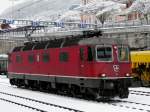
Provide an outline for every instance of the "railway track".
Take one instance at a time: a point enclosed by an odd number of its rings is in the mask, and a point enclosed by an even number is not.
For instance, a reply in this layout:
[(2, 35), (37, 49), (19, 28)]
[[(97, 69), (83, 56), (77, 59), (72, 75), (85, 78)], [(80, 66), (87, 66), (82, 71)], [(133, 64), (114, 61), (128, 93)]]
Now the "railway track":
[(36, 108), (26, 105), (25, 105), (21, 103), (15, 102), (4, 98), (0, 98), (1, 101), (9, 102), (10, 103), (21, 106), (22, 107), (23, 107), (37, 111), (42, 112), (47, 112), (47, 111)]
[[(112, 99), (113, 100), (109, 99), (111, 100), (108, 99), (104, 100), (106, 99), (102, 99), (95, 101), (95, 100), (84, 99), (80, 99), (82, 100), (86, 101), (84, 100), (95, 103), (96, 102), (96, 103), (100, 103), (100, 102), (105, 104), (106, 102), (106, 104), (118, 107), (130, 109), (137, 110), (144, 112), (150, 112), (150, 108), (150, 104), (147, 104), (135, 102), (123, 100), (116, 99), (118, 100)], [(145, 109), (145, 107), (149, 108), (149, 109)], [(60, 95), (63, 96), (65, 95)], [(65, 97), (67, 97), (66, 95)]]
[[(150, 112), (150, 106), (149, 104), (139, 103), (130, 101), (120, 100), (110, 100), (109, 104), (114, 105), (112, 106), (117, 106), (129, 109), (137, 110), (141, 111)], [(149, 109), (145, 109), (145, 107), (149, 108)]]
[[(92, 102), (95, 103), (95, 102), (97, 103), (101, 102), (106, 104), (118, 107), (129, 109), (137, 110), (139, 111), (150, 112), (150, 105), (148, 104), (141, 103), (128, 101), (122, 100), (115, 100), (99, 101), (95, 101), (87, 99), (85, 100), (86, 99), (81, 99), (81, 101), (88, 101), (92, 103)], [(0, 92), (0, 94), (3, 94), (0, 96), (4, 95), (11, 96), (17, 98), (24, 99), (29, 101), (36, 102), (40, 105), (40, 104), (44, 105), (42, 104), (52, 107), (54, 107), (66, 110), (67, 111), (80, 112), (84, 112), (79, 110), (78, 110), (66, 107), (65, 107), (58, 105), (53, 104), (41, 101), (33, 99), (20, 96), (18, 96), (16, 95), (3, 92)], [(148, 95), (150, 92), (138, 91), (130, 90), (130, 92), (131, 94), (137, 92), (139, 94), (148, 94), (145, 96), (150, 96)], [(48, 112), (47, 110), (43, 110), (38, 108), (36, 109), (37, 108), (33, 109), (41, 112)], [(69, 96), (59, 94), (57, 95), (62, 96), (68, 98), (68, 97)], [(35, 107), (33, 106), (32, 106), (31, 109)], [(70, 98), (75, 98), (73, 97), (69, 97)], [(25, 104), (21, 104), (19, 105), (23, 105)], [(0, 100), (4, 100), (2, 99), (0, 99)], [(27, 105), (23, 106), (26, 107), (26, 106)]]
[(150, 92), (140, 91), (130, 90), (130, 94), (140, 95), (145, 96), (150, 96)]
[[(74, 112), (83, 112), (83, 111), (67, 107), (55, 104), (49, 103), (42, 101), (40, 101), (38, 100), (25, 97), (12, 94), (3, 92), (0, 92), (1, 96), (0, 95), (0, 100), (12, 103), (18, 105), (22, 106), (23, 107), (27, 107), (27, 108), (35, 110), (41, 112), (50, 112), (48, 111), (53, 112), (57, 111), (55, 110), (61, 111), (63, 112), (65, 109), (65, 112), (71, 112), (69, 111)], [(25, 103), (20, 103), (23, 102)], [(45, 110), (42, 109), (44, 108)], [(32, 103), (32, 107), (31, 105)]]

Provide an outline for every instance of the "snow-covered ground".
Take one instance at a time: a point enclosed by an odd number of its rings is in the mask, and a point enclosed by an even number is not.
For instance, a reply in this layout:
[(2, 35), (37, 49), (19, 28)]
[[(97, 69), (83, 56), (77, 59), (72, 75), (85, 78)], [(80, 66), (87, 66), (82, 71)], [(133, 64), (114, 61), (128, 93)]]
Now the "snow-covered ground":
[[(124, 99), (120, 101), (126, 101), (124, 102), (115, 102), (109, 103), (105, 102), (99, 102), (89, 101), (81, 99), (74, 98), (62, 96), (51, 94), (41, 92), (22, 89), (12, 86), (10, 86), (9, 81), (5, 76), (0, 76), (0, 97), (1, 112), (37, 112), (37, 110), (33, 110), (29, 108), (20, 106), (20, 105), (13, 104), (9, 102), (3, 101), (1, 99), (5, 98), (8, 95), (1, 94), (2, 92), (20, 96), (37, 100), (45, 102), (62, 106), (78, 110), (86, 112), (129, 112), (150, 112), (150, 96), (145, 96), (133, 94), (130, 94), (128, 99)], [(33, 105), (49, 112), (74, 112), (67, 110), (53, 107), (49, 107), (49, 110), (45, 104), (45, 107), (40, 106), (43, 104), (36, 105), (36, 103), (34, 102), (29, 102), (29, 100), (27, 105), (31, 106)], [(26, 103), (25, 100), (17, 98), (11, 98), (14, 96), (8, 96), (7, 98), (12, 101), (24, 104)], [(144, 88), (140, 87), (142, 88), (130, 88), (130, 90), (139, 91), (150, 92), (150, 88)], [(135, 103), (130, 103), (133, 102)]]

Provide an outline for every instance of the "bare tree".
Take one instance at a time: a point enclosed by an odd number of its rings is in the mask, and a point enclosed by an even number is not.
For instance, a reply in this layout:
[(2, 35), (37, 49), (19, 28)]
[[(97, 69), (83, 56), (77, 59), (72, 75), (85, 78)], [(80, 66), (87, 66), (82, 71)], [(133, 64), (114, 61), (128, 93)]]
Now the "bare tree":
[(108, 17), (112, 16), (116, 13), (120, 11), (122, 8), (123, 7), (125, 7), (125, 4), (120, 3), (116, 1), (110, 0), (108, 1), (96, 0), (93, 2), (91, 2), (85, 5), (80, 6), (82, 7), (78, 7), (78, 10), (82, 11), (81, 12), (81, 13), (86, 14), (92, 14), (96, 15), (97, 19), (101, 22), (102, 26), (102, 28), (105, 22), (108, 18)]
[(109, 11), (105, 11), (107, 12), (97, 13), (96, 15), (97, 19), (101, 22), (103, 28), (104, 23), (111, 14), (111, 12)]
[(113, 6), (111, 7), (107, 7), (102, 10), (98, 12), (97, 12), (96, 16), (101, 23), (103, 28), (103, 26), (105, 21), (111, 16), (115, 15), (119, 12), (121, 11), (120, 6), (114, 6), (116, 7)]
[(142, 17), (145, 19), (147, 24), (149, 24), (150, 9), (150, 0), (137, 0), (134, 2), (133, 3), (129, 9), (128, 8), (129, 12), (129, 13), (136, 12), (140, 14), (141, 14), (140, 20), (141, 18), (142, 20)]

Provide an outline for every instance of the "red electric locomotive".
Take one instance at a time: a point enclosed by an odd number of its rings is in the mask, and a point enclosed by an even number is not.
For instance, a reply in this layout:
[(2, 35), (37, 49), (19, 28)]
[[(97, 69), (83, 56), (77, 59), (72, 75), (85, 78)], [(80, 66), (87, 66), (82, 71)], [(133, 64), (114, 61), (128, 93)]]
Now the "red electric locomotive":
[(41, 89), (51, 90), (63, 93), (77, 96), (80, 95), (87, 96), (91, 96), (95, 98), (102, 97), (108, 98), (118, 96), (121, 98), (127, 98), (129, 93), (128, 89), (130, 85), (130, 81), (131, 79), (130, 75), (131, 71), (131, 66), (129, 49), (128, 45), (120, 41), (116, 41), (112, 39), (101, 38), (101, 33), (98, 31), (84, 31), (83, 35), (80, 35), (68, 38), (57, 39), (46, 41), (26, 43), (24, 46), (15, 47), (9, 55), (8, 76), (12, 85), (34, 88)]

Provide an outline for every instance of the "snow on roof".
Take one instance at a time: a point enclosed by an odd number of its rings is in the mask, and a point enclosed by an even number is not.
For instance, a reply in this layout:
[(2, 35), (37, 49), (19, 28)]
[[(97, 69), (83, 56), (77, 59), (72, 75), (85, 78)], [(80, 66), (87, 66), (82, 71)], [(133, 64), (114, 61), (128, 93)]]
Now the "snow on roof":
[(68, 20), (73, 21), (80, 21), (81, 20), (80, 16), (80, 12), (78, 11), (77, 11), (72, 10), (68, 11), (61, 16), (57, 21), (68, 21), (66, 20), (70, 21)]
[(105, 8), (110, 9), (110, 8), (113, 9), (111, 8), (116, 9), (121, 9), (126, 7), (125, 4), (120, 3), (112, 1), (107, 1), (98, 0), (91, 2), (86, 5), (82, 5), (76, 9), (79, 10), (83, 12), (95, 12), (95, 13), (104, 10), (102, 9), (107, 9)]
[(131, 6), (127, 9), (126, 9), (124, 13), (125, 15), (128, 14), (135, 12), (137, 12), (141, 14), (149, 14), (150, 12), (150, 0), (137, 0), (133, 2)]

